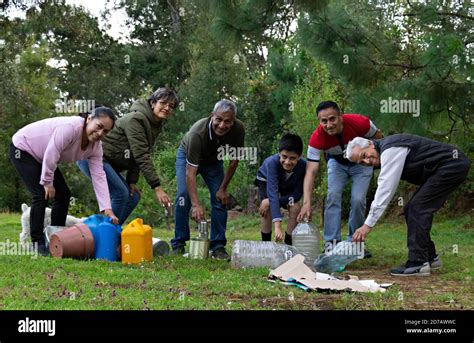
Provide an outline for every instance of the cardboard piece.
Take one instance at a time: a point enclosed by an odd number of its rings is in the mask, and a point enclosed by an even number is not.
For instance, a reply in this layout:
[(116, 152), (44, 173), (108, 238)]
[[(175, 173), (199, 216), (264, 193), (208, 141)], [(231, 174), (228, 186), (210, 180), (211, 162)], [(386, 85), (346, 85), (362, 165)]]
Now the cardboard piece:
[(387, 287), (391, 286), (393, 284), (383, 284), (384, 288), (373, 280), (360, 280), (354, 276), (349, 276), (349, 280), (340, 280), (328, 274), (323, 273), (313, 272), (309, 267), (304, 264), (304, 255), (298, 254), (269, 273), (269, 279), (275, 280), (276, 279), (285, 282), (298, 282), (312, 290), (329, 290), (342, 291), (365, 292), (385, 292)]

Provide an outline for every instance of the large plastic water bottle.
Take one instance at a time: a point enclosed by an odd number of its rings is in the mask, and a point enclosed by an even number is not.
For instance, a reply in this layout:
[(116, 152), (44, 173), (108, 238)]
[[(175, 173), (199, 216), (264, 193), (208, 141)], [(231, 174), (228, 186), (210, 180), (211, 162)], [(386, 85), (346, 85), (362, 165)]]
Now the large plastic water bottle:
[(297, 251), (291, 246), (284, 244), (280, 244), (269, 241), (258, 241), (236, 240), (233, 245), (231, 260), (231, 265), (236, 268), (265, 267), (276, 268), (297, 254)]
[(314, 268), (314, 262), (319, 254), (320, 236), (319, 230), (310, 223), (305, 218), (305, 221), (297, 225), (292, 234), (292, 241), (293, 245), (297, 250), (300, 254), (304, 255), (305, 259), (305, 264), (311, 268)]
[(362, 259), (364, 255), (363, 245), (362, 247), (356, 243), (348, 241), (341, 241), (329, 252), (319, 255), (317, 259), (314, 264), (316, 271), (329, 274), (335, 272), (344, 270), (345, 266), (353, 262), (358, 259)]

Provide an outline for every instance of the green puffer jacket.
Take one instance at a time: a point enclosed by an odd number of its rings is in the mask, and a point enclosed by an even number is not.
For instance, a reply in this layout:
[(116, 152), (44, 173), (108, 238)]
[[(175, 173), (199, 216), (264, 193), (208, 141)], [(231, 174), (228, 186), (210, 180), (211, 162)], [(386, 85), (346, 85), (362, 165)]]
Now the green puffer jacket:
[(152, 189), (161, 185), (155, 169), (152, 158), (153, 146), (158, 135), (162, 130), (162, 122), (157, 120), (153, 114), (151, 108), (146, 100), (138, 100), (131, 105), (130, 112), (117, 120), (113, 129), (103, 139), (103, 144), (104, 160), (112, 165), (117, 172), (127, 170), (127, 182), (130, 184), (138, 182), (140, 170)]

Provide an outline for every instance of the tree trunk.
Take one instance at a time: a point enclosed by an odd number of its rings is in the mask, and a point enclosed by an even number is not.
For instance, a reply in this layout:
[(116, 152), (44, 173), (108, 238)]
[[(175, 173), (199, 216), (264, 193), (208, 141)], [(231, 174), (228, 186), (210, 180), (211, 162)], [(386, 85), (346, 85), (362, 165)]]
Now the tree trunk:
[(258, 192), (258, 187), (252, 186), (248, 188), (248, 198), (247, 202), (246, 213), (255, 213), (257, 212)]
[(180, 22), (180, 18), (178, 4), (178, 0), (167, 0), (167, 3), (170, 9), (172, 22), (172, 31), (175, 36), (179, 36), (180, 34), (180, 29), (181, 27)]

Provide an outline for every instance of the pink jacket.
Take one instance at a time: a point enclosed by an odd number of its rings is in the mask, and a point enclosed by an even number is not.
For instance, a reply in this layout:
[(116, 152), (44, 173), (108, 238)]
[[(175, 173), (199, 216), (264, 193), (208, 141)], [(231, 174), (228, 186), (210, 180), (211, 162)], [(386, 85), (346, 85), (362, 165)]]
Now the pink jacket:
[(85, 150), (81, 150), (81, 141), (84, 124), (85, 119), (79, 116), (73, 116), (69, 117), (55, 117), (42, 120), (29, 124), (18, 131), (12, 138), (13, 143), (15, 147), (28, 153), (36, 160), (42, 164), (42, 169), (40, 185), (51, 186), (53, 183), (55, 171), (59, 162), (74, 162), (80, 160), (88, 160), (91, 176), (93, 186), (99, 206), (100, 211), (111, 208), (110, 196), (105, 173), (103, 167), (103, 155), (101, 142), (89, 143)]

